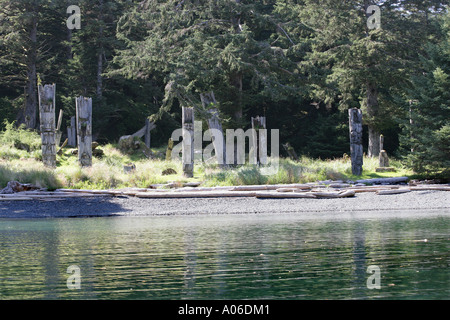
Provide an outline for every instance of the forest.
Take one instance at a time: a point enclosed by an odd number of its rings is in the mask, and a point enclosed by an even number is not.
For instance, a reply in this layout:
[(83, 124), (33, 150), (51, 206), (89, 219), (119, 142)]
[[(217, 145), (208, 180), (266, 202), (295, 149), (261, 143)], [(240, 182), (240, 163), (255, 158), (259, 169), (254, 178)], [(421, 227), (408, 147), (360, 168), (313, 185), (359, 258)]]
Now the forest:
[[(447, 172), (450, 166), (450, 17), (448, 1), (426, 0), (260, 0), (166, 0), (0, 0), (0, 130), (12, 123), (34, 130), (39, 130), (38, 85), (56, 83), (56, 108), (64, 110), (63, 133), (75, 114), (75, 97), (84, 96), (93, 98), (93, 139), (101, 144), (116, 142), (121, 136), (132, 134), (141, 128), (147, 118), (157, 125), (152, 134), (152, 147), (164, 147), (174, 130), (181, 127), (181, 107), (193, 107), (202, 118), (201, 93), (214, 92), (223, 128), (249, 128), (251, 117), (266, 116), (268, 129), (280, 129), (280, 144), (289, 143), (298, 155), (316, 159), (342, 158), (350, 153), (348, 108), (362, 108), (364, 125), (364, 151), (368, 157), (377, 157), (380, 151), (379, 135), (385, 136), (384, 148), (388, 154), (416, 172)], [(379, 9), (378, 15), (367, 9), (372, 5)], [(287, 156), (285, 149), (280, 151), (281, 155)]]

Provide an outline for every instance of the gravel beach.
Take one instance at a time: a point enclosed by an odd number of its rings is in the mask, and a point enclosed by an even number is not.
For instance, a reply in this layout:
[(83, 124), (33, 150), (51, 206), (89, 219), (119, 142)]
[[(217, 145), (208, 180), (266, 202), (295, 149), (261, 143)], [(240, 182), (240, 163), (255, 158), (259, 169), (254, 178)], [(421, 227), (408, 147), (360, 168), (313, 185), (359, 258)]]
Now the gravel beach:
[(23, 219), (38, 218), (65, 218), (90, 217), (135, 216), (184, 215), (227, 214), (267, 214), (290, 213), (312, 218), (325, 214), (345, 217), (352, 216), (362, 217), (390, 215), (394, 213), (402, 215), (424, 215), (429, 214), (450, 215), (450, 192), (444, 191), (416, 191), (408, 193), (389, 195), (378, 195), (372, 192), (358, 194), (354, 197), (333, 199), (268, 199), (246, 198), (207, 198), (185, 199), (147, 199), (132, 197), (99, 197), (75, 198), (53, 201), (0, 201), (0, 218), (19, 218)]

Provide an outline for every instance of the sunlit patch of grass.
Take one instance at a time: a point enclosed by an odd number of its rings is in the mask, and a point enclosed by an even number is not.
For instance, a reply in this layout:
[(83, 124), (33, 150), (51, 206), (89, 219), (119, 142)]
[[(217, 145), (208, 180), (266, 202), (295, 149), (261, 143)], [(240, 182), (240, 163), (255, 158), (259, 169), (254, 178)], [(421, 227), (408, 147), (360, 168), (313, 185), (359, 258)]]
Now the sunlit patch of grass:
[[(395, 167), (398, 171), (378, 173), (374, 171), (378, 165), (378, 159), (365, 157), (362, 176), (354, 176), (351, 172), (351, 163), (349, 157), (330, 160), (314, 159), (302, 157), (297, 162), (290, 159), (278, 159), (278, 170), (266, 176), (260, 167), (248, 164), (237, 166), (229, 166), (221, 167), (215, 164), (196, 163), (194, 167), (194, 178), (184, 178), (181, 161), (166, 161), (162, 159), (148, 159), (139, 151), (132, 154), (124, 154), (113, 143), (98, 147), (104, 151), (103, 157), (93, 159), (92, 167), (81, 168), (78, 163), (78, 156), (72, 153), (73, 149), (64, 148), (62, 153), (57, 156), (57, 168), (51, 169), (44, 167), (39, 157), (40, 149), (34, 145), (34, 150), (29, 151), (18, 149), (11, 144), (13, 133), (8, 132), (9, 138), (3, 141), (11, 141), (0, 146), (0, 187), (5, 187), (8, 181), (14, 180), (24, 183), (32, 183), (48, 189), (65, 188), (90, 189), (107, 189), (131, 187), (147, 188), (154, 184), (197, 182), (202, 182), (202, 186), (222, 186), (245, 185), (302, 183), (326, 180), (355, 180), (382, 177), (410, 176), (414, 173), (405, 168), (400, 161), (391, 158), (391, 166)], [(24, 140), (36, 141), (36, 134), (28, 131), (24, 134), (32, 136)], [(174, 169), (177, 174), (162, 175), (166, 169)], [(133, 163), (135, 170), (125, 171), (124, 166)], [(3, 139), (4, 131), (0, 136)]]

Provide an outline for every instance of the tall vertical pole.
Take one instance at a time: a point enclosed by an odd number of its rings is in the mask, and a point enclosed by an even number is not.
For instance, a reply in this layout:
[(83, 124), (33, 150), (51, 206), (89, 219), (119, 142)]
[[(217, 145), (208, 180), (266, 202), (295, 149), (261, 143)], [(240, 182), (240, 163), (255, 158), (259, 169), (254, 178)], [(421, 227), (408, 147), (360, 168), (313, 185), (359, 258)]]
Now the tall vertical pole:
[(363, 157), (363, 147), (362, 143), (363, 139), (362, 135), (363, 131), (362, 126), (362, 110), (355, 108), (351, 108), (353, 109), (349, 109), (349, 119), (350, 141), (351, 160), (352, 166), (352, 173), (358, 176), (362, 175)]
[(40, 126), (42, 145), (42, 159), (45, 166), (50, 167), (56, 167), (56, 157), (55, 134), (56, 134), (55, 127), (55, 100), (56, 84), (51, 84), (53, 85), (38, 86), (39, 102)]
[(182, 155), (182, 160), (183, 172), (186, 177), (193, 177), (194, 165), (194, 108), (182, 107), (182, 128), (183, 132)]
[(82, 167), (91, 166), (92, 164), (92, 98), (78, 97), (76, 100), (76, 119), (78, 150), (78, 154), (79, 162)]
[(76, 125), (76, 117), (72, 116), (74, 117), (71, 117), (71, 124), (68, 128), (67, 126), (68, 144), (70, 146), (75, 147), (77, 146), (77, 142)]
[[(257, 116), (251, 118), (253, 146), (254, 150), (250, 150), (249, 154), (249, 158), (252, 157), (254, 158), (254, 163), (259, 164), (257, 165), (263, 164), (267, 164), (267, 136), (266, 121), (266, 117)], [(251, 162), (250, 158), (249, 160), (250, 164)]]
[(146, 119), (145, 124), (145, 134), (144, 138), (145, 140), (145, 144), (149, 149), (151, 145), (151, 125), (149, 119)]

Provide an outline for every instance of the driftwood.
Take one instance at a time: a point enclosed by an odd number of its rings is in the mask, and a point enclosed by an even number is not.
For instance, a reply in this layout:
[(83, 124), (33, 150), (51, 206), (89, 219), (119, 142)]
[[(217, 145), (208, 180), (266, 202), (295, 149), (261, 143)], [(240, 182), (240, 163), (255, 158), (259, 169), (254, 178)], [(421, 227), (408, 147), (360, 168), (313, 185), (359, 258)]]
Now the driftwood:
[(286, 193), (268, 192), (257, 192), (255, 196), (257, 197), (255, 198), (316, 198), (315, 194), (313, 193), (306, 192), (302, 193), (297, 193), (291, 192), (293, 193), (284, 192)]
[[(200, 182), (181, 183), (173, 182), (164, 184), (152, 185), (147, 188), (130, 188), (107, 190), (65, 189), (58, 189), (52, 192), (43, 190), (35, 186), (20, 183), (16, 181), (11, 181), (6, 188), (0, 191), (0, 201), (22, 201), (27, 200), (54, 201), (77, 197), (112, 196), (130, 196), (142, 198), (152, 198), (167, 199), (180, 198), (215, 198), (238, 197), (271, 198), (309, 198), (314, 199), (354, 197), (357, 193), (368, 192), (374, 192), (379, 195), (389, 195), (407, 193), (413, 191), (424, 191), (428, 190), (445, 191), (450, 191), (450, 185), (443, 185), (435, 184), (412, 186), (386, 185), (362, 186), (349, 186), (345, 183), (328, 181), (319, 183), (297, 184), (263, 185), (234, 186), (200, 187)], [(342, 189), (335, 188), (338, 186), (343, 187)]]
[(303, 184), (282, 184), (278, 185), (253, 185), (237, 186), (233, 187), (233, 191), (251, 191), (270, 190), (275, 190), (285, 188), (307, 189), (311, 189), (311, 185)]
[(136, 197), (143, 198), (212, 198), (219, 197), (217, 198), (230, 197), (255, 197), (257, 192), (249, 191), (207, 191), (205, 192), (174, 192), (162, 193), (146, 192), (136, 193)]
[(423, 185), (425, 186), (412, 186), (411, 185), (410, 190), (415, 191), (434, 191), (432, 190), (439, 191), (450, 191), (450, 186), (429, 186)]
[(398, 194), (410, 192), (412, 191), (408, 188), (409, 189), (400, 189), (382, 190), (377, 190), (376, 194), (381, 195), (385, 195)]
[(353, 190), (344, 190), (346, 191), (338, 192), (311, 192), (318, 198), (338, 198), (351, 197), (355, 196), (355, 191)]
[(4, 189), (0, 190), (0, 195), (8, 194), (12, 194), (25, 191), (34, 190), (40, 189), (40, 187), (30, 184), (23, 184), (17, 181), (9, 181)]
[(355, 181), (358, 183), (369, 184), (384, 184), (382, 183), (390, 184), (401, 183), (405, 183), (408, 181), (408, 177), (394, 177), (390, 178), (375, 178), (371, 179), (359, 180)]

